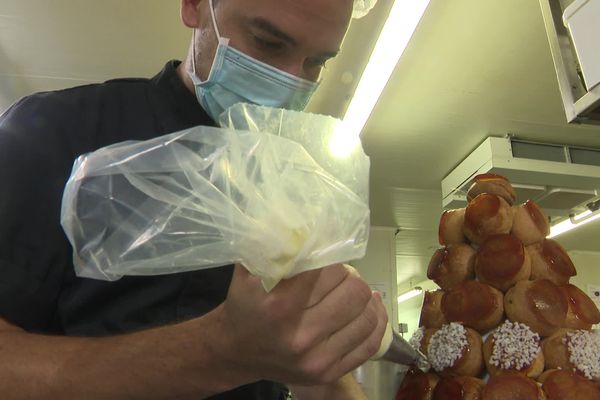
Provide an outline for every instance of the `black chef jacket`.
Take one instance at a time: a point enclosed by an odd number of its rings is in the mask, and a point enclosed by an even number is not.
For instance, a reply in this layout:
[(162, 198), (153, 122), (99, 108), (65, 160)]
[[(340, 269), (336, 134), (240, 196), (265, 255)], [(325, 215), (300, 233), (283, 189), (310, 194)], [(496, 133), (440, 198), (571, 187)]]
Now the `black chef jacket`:
[[(104, 146), (126, 140), (143, 140), (199, 125), (215, 125), (200, 106), (195, 96), (184, 85), (176, 73), (177, 61), (171, 61), (152, 79), (120, 79), (58, 91), (39, 93), (22, 99), (0, 116), (0, 316), (30, 332), (76, 336), (101, 336), (127, 332), (183, 320), (206, 313), (224, 300), (232, 274), (232, 266), (193, 272), (156, 276), (132, 276), (109, 282), (75, 277), (72, 261), (72, 250), (60, 225), (60, 210), (63, 189), (76, 157)], [(269, 382), (260, 382), (214, 397), (216, 399), (280, 399), (283, 394), (282, 386)]]

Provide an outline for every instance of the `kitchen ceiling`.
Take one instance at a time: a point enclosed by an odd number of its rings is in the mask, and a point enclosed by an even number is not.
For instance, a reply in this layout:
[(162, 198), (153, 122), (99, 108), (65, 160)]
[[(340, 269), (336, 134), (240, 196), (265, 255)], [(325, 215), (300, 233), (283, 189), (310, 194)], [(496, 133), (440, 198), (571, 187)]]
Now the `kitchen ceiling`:
[[(600, 148), (600, 126), (570, 125), (566, 122), (538, 1), (431, 0), (432, 1), (362, 134), (363, 144), (372, 161), (371, 195), (373, 224), (397, 227), (397, 262), (401, 289), (425, 278), (425, 269), (437, 242), (437, 225), (441, 209), (440, 180), (488, 136), (503, 136), (510, 133), (521, 139), (560, 143)], [(168, 59), (184, 57), (191, 33), (179, 22), (178, 0), (57, 0), (50, 2), (39, 0), (3, 0), (0, 4), (0, 113), (21, 96), (40, 90), (50, 90), (125, 76), (153, 76)], [(343, 114), (391, 4), (391, 0), (381, 0), (370, 15), (353, 23), (340, 56), (327, 67), (323, 84), (310, 106), (310, 110), (338, 116)], [(600, 221), (558, 238), (570, 250), (599, 251)]]

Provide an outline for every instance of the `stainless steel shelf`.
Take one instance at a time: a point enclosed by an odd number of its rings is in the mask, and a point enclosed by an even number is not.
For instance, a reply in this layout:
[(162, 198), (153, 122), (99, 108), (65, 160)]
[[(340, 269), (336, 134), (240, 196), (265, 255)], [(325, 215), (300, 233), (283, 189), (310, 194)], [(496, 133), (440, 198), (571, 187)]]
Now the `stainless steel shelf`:
[(541, 7), (552, 56), (558, 80), (559, 87), (568, 123), (600, 124), (600, 87), (597, 86), (588, 92), (581, 77), (578, 61), (567, 28), (563, 25), (562, 15), (565, 8), (562, 0), (540, 0)]

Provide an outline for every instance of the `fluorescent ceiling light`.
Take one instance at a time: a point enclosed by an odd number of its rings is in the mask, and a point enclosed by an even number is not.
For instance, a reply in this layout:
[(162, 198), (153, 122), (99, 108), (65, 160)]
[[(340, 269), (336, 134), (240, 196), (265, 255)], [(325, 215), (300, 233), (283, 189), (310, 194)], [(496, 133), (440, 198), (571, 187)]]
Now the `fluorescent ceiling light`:
[(423, 291), (424, 290), (420, 287), (414, 287), (413, 289), (401, 295), (397, 298), (398, 303), (401, 303), (418, 295), (422, 293)]
[(343, 119), (343, 128), (338, 135), (333, 138), (330, 147), (332, 153), (341, 156), (351, 153), (358, 143), (360, 134), (408, 43), (428, 5), (430, 0), (395, 0), (367, 64)]
[(552, 238), (571, 230), (584, 225), (600, 218), (600, 209), (593, 211), (587, 210), (575, 216), (571, 216), (567, 219), (561, 222), (551, 226), (550, 233), (546, 238)]

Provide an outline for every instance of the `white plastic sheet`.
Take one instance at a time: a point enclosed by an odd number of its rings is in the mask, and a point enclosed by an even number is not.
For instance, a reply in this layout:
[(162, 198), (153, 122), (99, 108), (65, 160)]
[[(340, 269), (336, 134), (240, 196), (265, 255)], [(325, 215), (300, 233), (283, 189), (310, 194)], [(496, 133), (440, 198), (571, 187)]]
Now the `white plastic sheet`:
[(368, 186), (369, 160), (360, 147), (344, 158), (334, 157), (329, 150), (329, 143), (340, 126), (340, 121), (327, 116), (238, 104), (221, 116), (221, 125), (226, 128), (197, 127), (146, 141), (129, 141), (109, 146), (78, 158), (64, 192), (61, 222), (74, 250), (74, 264), (78, 276), (115, 281), (124, 275), (157, 275), (241, 263), (253, 274), (262, 278), (265, 289), (270, 290), (280, 280), (304, 271), (363, 257), (369, 229)]

